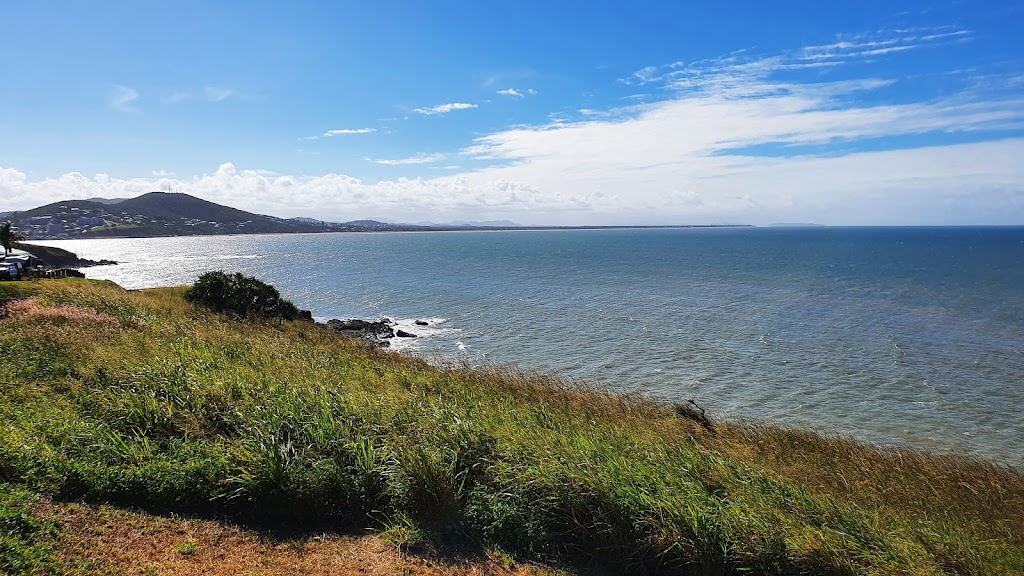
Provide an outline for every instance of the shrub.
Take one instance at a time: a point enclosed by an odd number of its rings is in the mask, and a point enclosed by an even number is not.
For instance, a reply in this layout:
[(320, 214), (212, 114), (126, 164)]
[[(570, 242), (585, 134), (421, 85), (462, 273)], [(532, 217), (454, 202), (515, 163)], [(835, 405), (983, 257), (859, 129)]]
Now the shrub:
[(185, 292), (186, 300), (209, 308), (219, 313), (230, 313), (241, 318), (251, 317), (293, 319), (299, 317), (299, 310), (293, 303), (283, 298), (275, 287), (252, 277), (237, 273), (229, 274), (219, 270), (202, 274), (190, 289)]

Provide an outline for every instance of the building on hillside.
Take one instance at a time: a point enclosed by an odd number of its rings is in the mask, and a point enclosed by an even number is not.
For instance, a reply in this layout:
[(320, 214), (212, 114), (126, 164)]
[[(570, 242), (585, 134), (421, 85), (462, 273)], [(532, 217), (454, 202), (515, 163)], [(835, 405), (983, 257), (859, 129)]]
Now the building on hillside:
[(91, 217), (83, 216), (78, 218), (78, 224), (81, 226), (87, 226), (92, 227), (105, 225), (105, 220), (100, 217)]

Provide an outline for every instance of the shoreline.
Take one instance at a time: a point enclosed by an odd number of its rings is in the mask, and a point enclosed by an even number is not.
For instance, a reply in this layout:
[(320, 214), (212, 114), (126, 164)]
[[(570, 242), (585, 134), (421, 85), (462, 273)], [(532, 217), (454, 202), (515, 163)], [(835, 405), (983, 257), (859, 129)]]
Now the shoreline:
[[(544, 311), (534, 306), (526, 314), (513, 314), (509, 321), (522, 329), (509, 325), (508, 332), (492, 318), (484, 317), (476, 322), (468, 322), (463, 314), (480, 314), (473, 308), (432, 305), (429, 297), (418, 300), (388, 298), (388, 303), (380, 307), (358, 305), (370, 291), (360, 291), (352, 306), (347, 299), (334, 299), (346, 297), (348, 280), (331, 281), (333, 277), (320, 274), (326, 280), (316, 285), (330, 291), (307, 299), (304, 305), (318, 314), (323, 310), (325, 318), (378, 320), (382, 316), (411, 320), (419, 316), (445, 316), (455, 319), (444, 327), (465, 330), (470, 338), (464, 340), (471, 362), (484, 361), (483, 355), (500, 364), (509, 363), (528, 368), (538, 368), (571, 377), (605, 383), (620, 389), (633, 388), (646, 389), (660, 398), (675, 399), (682, 395), (695, 396), (698, 401), (705, 401), (717, 415), (741, 417), (752, 412), (752, 408), (744, 408), (743, 386), (771, 388), (770, 374), (780, 374), (790, 379), (775, 392), (767, 390), (769, 404), (752, 404), (762, 417), (799, 425), (809, 425), (825, 434), (841, 434), (876, 444), (914, 447), (934, 453), (970, 453), (1020, 467), (1024, 466), (1024, 459), (1015, 457), (1019, 449), (1006, 444), (1014, 423), (1003, 425), (1005, 411), (994, 409), (988, 426), (976, 417), (979, 411), (965, 405), (962, 417), (957, 399), (965, 395), (943, 385), (953, 383), (934, 374), (914, 372), (915, 366), (893, 368), (893, 378), (900, 377), (904, 380), (890, 382), (886, 369), (890, 364), (866, 371), (867, 375), (856, 380), (860, 388), (834, 381), (829, 373), (818, 374), (812, 366), (804, 370), (782, 368), (765, 373), (729, 379), (731, 367), (708, 364), (683, 365), (666, 352), (675, 349), (693, 350), (692, 340), (677, 336), (649, 338), (629, 348), (637, 350), (637, 360), (631, 364), (614, 365), (609, 369), (602, 367), (594, 352), (608, 350), (609, 344), (588, 344), (589, 353), (578, 354), (566, 361), (559, 361), (557, 347), (574, 344), (569, 340), (593, 338), (589, 326), (610, 327), (612, 323), (595, 320), (593, 325), (582, 317), (583, 324), (530, 323), (530, 319), (545, 319)], [(298, 247), (288, 252), (305, 253), (305, 246), (329, 247), (347, 245), (349, 241), (340, 239), (318, 241), (262, 241), (253, 251), (233, 252), (245, 241), (216, 243), (218, 254), (266, 255), (257, 260), (231, 260), (224, 263), (242, 271), (264, 270), (272, 255), (274, 246)], [(703, 340), (713, 341), (720, 345), (697, 358), (701, 362), (710, 356), (713, 363), (724, 354), (770, 355), (775, 348), (790, 351), (798, 346), (785, 344), (793, 338), (781, 332), (772, 334), (767, 343), (758, 344), (755, 332), (747, 349), (743, 340), (704, 336), (691, 330), (683, 330), (678, 334), (692, 334)], [(458, 346), (459, 332), (446, 331), (399, 347), (413, 347), (406, 352), (428, 358), (435, 355), (457, 360), (464, 357)], [(140, 267), (141, 275), (136, 275), (133, 264), (96, 271), (96, 276), (114, 279), (131, 276), (161, 278), (160, 263), (155, 260), (153, 265)], [(861, 411), (852, 402), (834, 401), (817, 393), (831, 385), (847, 390), (862, 390)], [(417, 245), (422, 241), (414, 238), (403, 240), (396, 239), (366, 240), (358, 245), (399, 247)], [(917, 343), (902, 338), (899, 344), (910, 354), (909, 363), (929, 340)], [(140, 252), (160, 254), (165, 246), (175, 245), (164, 241), (155, 241), (148, 247), (139, 247)], [(466, 244), (459, 238), (432, 240), (430, 246), (458, 246)], [(902, 382), (914, 376), (932, 381), (929, 387), (905, 386)], [(512, 238), (488, 240), (479, 237), (470, 244), (498, 245), (511, 242)], [(615, 334), (634, 334), (634, 323), (617, 323)], [(804, 407), (797, 392), (805, 388), (817, 396), (809, 399), (809, 408)], [(306, 289), (303, 282), (291, 282), (288, 294), (299, 294)], [(410, 277), (411, 285), (423, 282), (428, 290), (437, 283), (428, 276), (420, 280)], [(864, 340), (864, 346), (887, 347), (891, 340)], [(800, 359), (800, 355), (784, 356), (780, 353), (768, 358), (781, 362)], [(95, 245), (89, 252), (94, 258), (110, 249)], [(384, 271), (385, 284), (393, 282), (400, 274)], [(523, 242), (542, 247), (548, 241), (523, 238)], [(750, 373), (758, 368), (742, 364), (735, 372)], [(1005, 368), (991, 372), (997, 375), (1006, 375), (1014, 364), (1004, 364)], [(552, 334), (538, 330), (545, 325), (567, 334)], [(182, 262), (174, 266), (183, 270), (197, 264)], [(843, 354), (837, 354), (836, 367), (843, 368)], [(808, 388), (804, 383), (817, 375), (821, 377)], [(910, 401), (929, 401), (929, 405), (911, 406)], [(880, 389), (888, 396), (889, 401), (875, 397)], [(696, 317), (722, 316), (717, 311)], [(587, 242), (585, 238), (568, 244), (575, 245)], [(733, 236), (745, 237), (753, 233), (737, 233)], [(132, 250), (131, 243), (125, 243), (124, 250)], [(808, 342), (801, 340), (802, 349), (807, 349)], [(409, 293), (423, 292), (414, 286)], [(915, 397), (915, 390), (928, 397)], [(909, 413), (908, 419), (900, 420), (904, 412)], [(664, 373), (654, 373), (656, 368), (664, 368)], [(696, 384), (690, 384), (698, 378), (706, 378)], [(1008, 392), (1007, 399), (1019, 396)], [(371, 281), (366, 288), (376, 290)], [(165, 285), (176, 285), (180, 282), (166, 282)], [(200, 261), (202, 265), (218, 263)], [(566, 349), (565, 356), (575, 354)], [(732, 353), (715, 353), (724, 349)], [(660, 322), (660, 330), (668, 323)], [(656, 232), (646, 238), (658, 237)], [(880, 376), (869, 381), (868, 376)], [(361, 284), (351, 289), (360, 290)], [(681, 238), (687, 234), (672, 235)]]
[(1013, 526), (1024, 514), (1024, 473), (989, 461), (884, 448), (792, 428), (729, 421), (709, 422), (697, 406), (656, 402), (639, 394), (621, 394), (543, 374), (491, 368), (437, 367), (409, 355), (373, 349), (303, 321), (241, 321), (186, 303), (182, 287), (129, 292), (108, 281), (49, 280), (30, 283), (0, 283), (0, 294), (9, 298), (0, 343), (22, 359), (0, 402), (6, 425), (0, 428), (0, 498), (10, 481), (27, 496), (210, 517), (248, 527), (318, 526), (322, 531), (375, 529), (382, 534), (403, 534), (401, 542), (444, 543), (444, 533), (523, 562), (540, 562), (586, 572), (589, 566), (654, 573), (771, 571), (787, 576), (816, 571), (888, 574), (925, 573), (946, 561), (969, 562), (981, 573), (1024, 565), (1024, 535)]

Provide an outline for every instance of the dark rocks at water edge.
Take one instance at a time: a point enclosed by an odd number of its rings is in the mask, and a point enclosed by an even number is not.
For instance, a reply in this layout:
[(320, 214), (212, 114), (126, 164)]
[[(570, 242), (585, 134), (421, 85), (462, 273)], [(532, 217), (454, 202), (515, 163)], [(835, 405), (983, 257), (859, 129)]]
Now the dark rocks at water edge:
[(428, 326), (429, 324), (427, 321), (423, 320), (416, 320), (414, 323), (419, 326)]
[(104, 259), (97, 261), (87, 259), (79, 258), (75, 253), (55, 247), (34, 245), (22, 243), (19, 247), (42, 260), (47, 267), (52, 268), (78, 268), (95, 266), (114, 265), (118, 262)]
[(388, 340), (395, 337), (416, 337), (402, 330), (396, 331), (393, 323), (390, 319), (385, 318), (375, 321), (369, 321), (357, 319), (350, 319), (346, 320), (334, 319), (327, 321), (326, 326), (342, 336), (361, 339), (375, 346), (385, 347), (389, 346)]
[(418, 336), (415, 334), (413, 334), (400, 329), (398, 329), (395, 333), (397, 337), (404, 338), (415, 338)]

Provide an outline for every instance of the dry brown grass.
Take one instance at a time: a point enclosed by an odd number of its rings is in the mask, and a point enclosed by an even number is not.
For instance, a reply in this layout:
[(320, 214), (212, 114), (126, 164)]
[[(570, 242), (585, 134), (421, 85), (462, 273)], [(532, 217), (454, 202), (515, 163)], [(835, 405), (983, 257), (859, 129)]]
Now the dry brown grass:
[(404, 550), (376, 535), (319, 534), (288, 538), (276, 538), (252, 530), (210, 520), (155, 516), (105, 506), (44, 502), (38, 506), (38, 515), (57, 518), (62, 528), (55, 557), (58, 561), (73, 570), (106, 574), (243, 575), (330, 575), (353, 574), (378, 575), (468, 576), (475, 575), (553, 575), (561, 572), (534, 565), (509, 563), (500, 554), (472, 559), (446, 558), (430, 547), (412, 552)]
[(911, 450), (867, 445), (848, 438), (822, 435), (811, 431), (764, 424), (747, 423), (728, 425), (720, 443), (724, 452), (826, 493), (876, 507), (919, 517), (943, 518), (954, 525), (967, 522), (988, 528), (988, 537), (1009, 539), (1024, 548), (1024, 476), (1017, 470), (987, 461), (960, 456), (928, 454)]
[(12, 301), (4, 307), (5, 314), (13, 318), (31, 320), (60, 320), (86, 323), (96, 326), (110, 326), (116, 324), (117, 320), (113, 316), (90, 309), (64, 305), (60, 306), (48, 306), (42, 305), (33, 298)]

